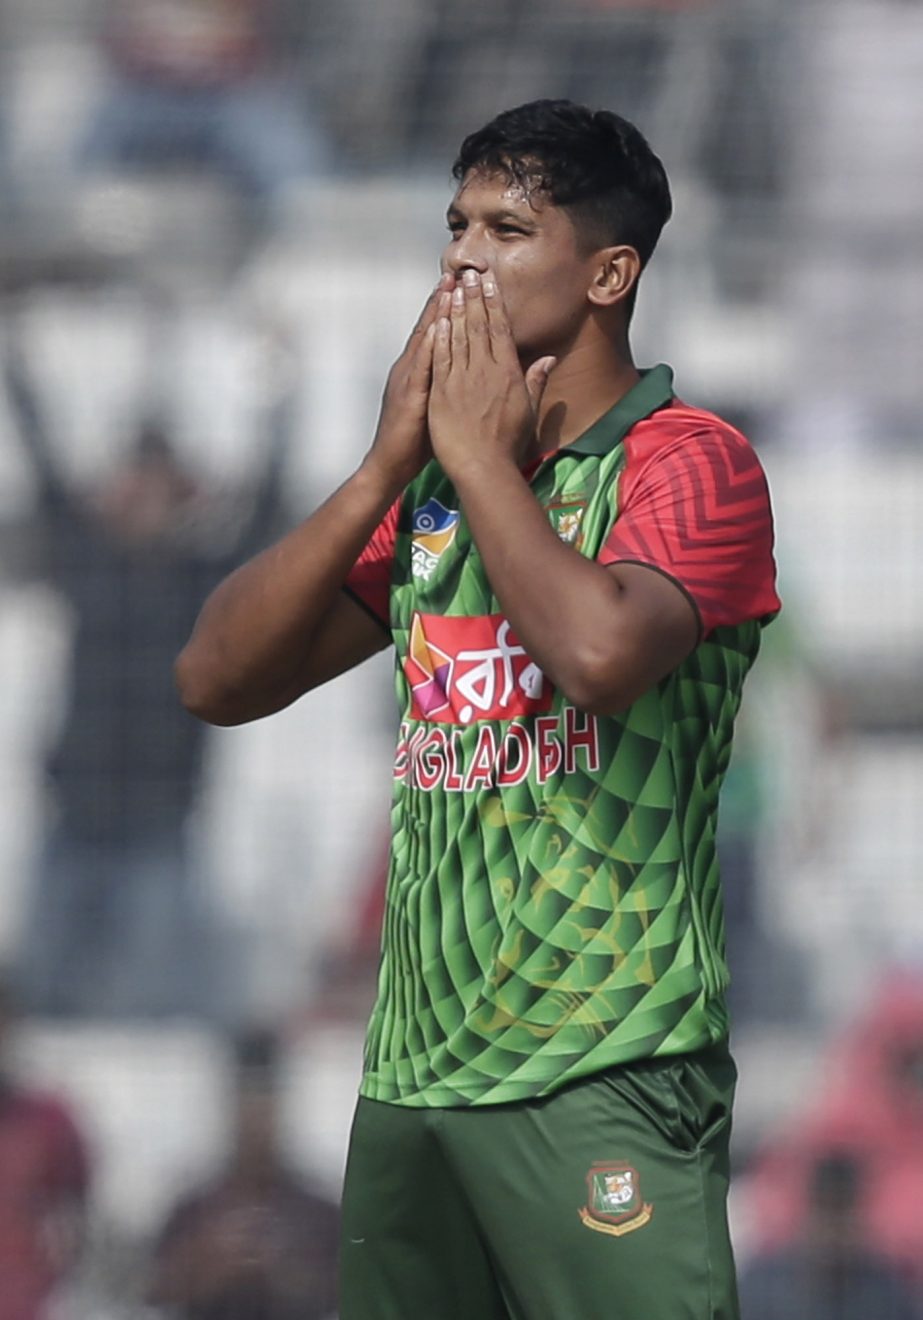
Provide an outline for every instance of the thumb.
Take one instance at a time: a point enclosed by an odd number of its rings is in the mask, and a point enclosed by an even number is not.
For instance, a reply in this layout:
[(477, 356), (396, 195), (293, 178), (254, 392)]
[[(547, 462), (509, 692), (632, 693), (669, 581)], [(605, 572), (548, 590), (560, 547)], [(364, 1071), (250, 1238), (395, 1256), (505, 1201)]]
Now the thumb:
[(525, 376), (525, 383), (533, 413), (537, 411), (551, 372), (557, 364), (557, 359), (551, 355), (537, 360), (528, 369)]

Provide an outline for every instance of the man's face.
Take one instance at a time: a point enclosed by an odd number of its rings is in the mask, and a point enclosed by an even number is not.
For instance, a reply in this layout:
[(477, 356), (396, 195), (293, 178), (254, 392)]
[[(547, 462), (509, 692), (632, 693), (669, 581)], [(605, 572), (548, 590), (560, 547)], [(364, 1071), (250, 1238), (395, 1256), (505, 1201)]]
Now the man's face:
[(599, 266), (599, 253), (583, 250), (569, 215), (538, 192), (528, 192), (501, 175), (471, 171), (462, 181), (446, 214), (450, 237), (442, 258), (442, 269), (459, 277), (469, 266), (482, 274), (489, 269), (494, 273), (509, 316), (513, 338), (524, 364), (546, 354), (560, 355), (572, 344), (575, 334), (593, 310), (586, 293)]

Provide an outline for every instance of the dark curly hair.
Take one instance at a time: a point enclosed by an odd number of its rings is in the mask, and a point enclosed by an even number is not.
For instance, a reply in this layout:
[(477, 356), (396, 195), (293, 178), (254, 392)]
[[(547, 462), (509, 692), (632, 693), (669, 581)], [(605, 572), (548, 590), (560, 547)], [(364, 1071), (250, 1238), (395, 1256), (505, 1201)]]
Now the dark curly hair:
[(636, 249), (644, 267), (673, 211), (670, 190), (664, 167), (639, 130), (631, 122), (608, 110), (595, 111), (567, 100), (545, 100), (533, 101), (504, 112), (464, 140), (453, 166), (453, 177), (460, 182), (471, 170), (499, 174), (530, 192), (541, 193), (570, 214), (581, 241), (591, 248), (623, 243)]

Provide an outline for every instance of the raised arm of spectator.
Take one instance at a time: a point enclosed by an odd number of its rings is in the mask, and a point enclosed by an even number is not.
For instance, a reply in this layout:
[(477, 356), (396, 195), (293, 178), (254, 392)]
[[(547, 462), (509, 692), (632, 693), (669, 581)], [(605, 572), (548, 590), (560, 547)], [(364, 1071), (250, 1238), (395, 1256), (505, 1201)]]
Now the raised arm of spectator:
[(38, 483), (39, 499), (45, 510), (66, 511), (72, 507), (71, 495), (56, 458), (55, 447), (47, 428), (35, 386), (30, 377), (22, 349), (16, 340), (15, 329), (5, 331), (0, 342), (3, 377), (10, 413), (23, 449)]
[(248, 513), (232, 551), (235, 561), (239, 562), (259, 552), (280, 529), (279, 525), (284, 505), (284, 480), (293, 444), (297, 415), (297, 394), (289, 382), (283, 381), (274, 393), (265, 411), (263, 430), (265, 438), (265, 453), (262, 459)]

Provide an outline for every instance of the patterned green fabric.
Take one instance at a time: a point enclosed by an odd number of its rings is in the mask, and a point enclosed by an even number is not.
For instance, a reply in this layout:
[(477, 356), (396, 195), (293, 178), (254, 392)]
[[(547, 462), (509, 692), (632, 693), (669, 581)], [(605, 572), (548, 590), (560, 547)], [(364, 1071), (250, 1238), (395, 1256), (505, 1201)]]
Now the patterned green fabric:
[[(368, 1030), (363, 1096), (421, 1107), (497, 1103), (544, 1094), (581, 1075), (631, 1060), (698, 1049), (726, 1035), (724, 938), (714, 841), (718, 791), (730, 754), (732, 728), (745, 676), (759, 648), (759, 623), (714, 630), (679, 669), (617, 717), (593, 717), (575, 709), (540, 674), (509, 635), (450, 483), (434, 463), (409, 488), (401, 508), (391, 589), (391, 625), (397, 653), (397, 694), (403, 717), (395, 767), (393, 838), (377, 1004)], [(589, 433), (538, 468), (531, 485), (559, 534), (585, 556), (596, 558), (617, 515), (618, 476), (625, 462), (623, 439), (632, 424), (671, 398), (670, 372), (658, 368)]]

